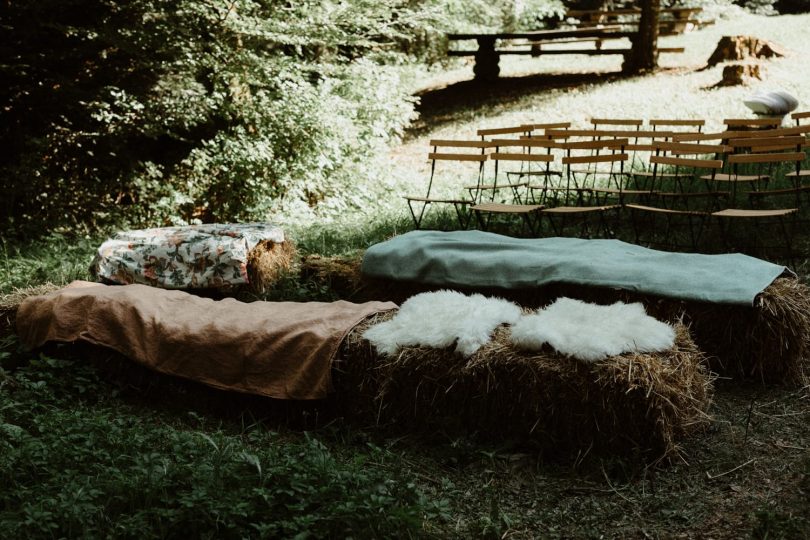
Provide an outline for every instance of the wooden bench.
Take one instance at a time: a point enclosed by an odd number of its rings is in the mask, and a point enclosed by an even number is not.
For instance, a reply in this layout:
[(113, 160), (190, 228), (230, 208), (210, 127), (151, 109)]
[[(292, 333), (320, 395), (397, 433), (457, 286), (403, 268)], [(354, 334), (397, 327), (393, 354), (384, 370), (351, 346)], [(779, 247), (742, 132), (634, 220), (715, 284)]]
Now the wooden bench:
[[(610, 10), (569, 10), (565, 16), (579, 20), (574, 26), (578, 28), (590, 28), (606, 24), (637, 25), (641, 10), (637, 8)], [(704, 22), (693, 17), (698, 13), (702, 12), (701, 8), (680, 7), (664, 8), (659, 11), (659, 36), (666, 36), (678, 35), (686, 31), (689, 26), (702, 26)]]
[[(596, 38), (603, 40), (611, 39), (632, 38), (636, 33), (622, 31), (618, 26), (608, 26), (599, 28), (589, 28), (527, 32), (479, 33), (447, 34), (448, 40), (455, 41), (476, 40), (478, 45), (477, 50), (448, 50), (448, 56), (473, 56), (475, 60), (474, 72), (476, 79), (493, 80), (497, 78), (500, 72), (499, 61), (502, 54), (532, 55), (533, 51), (531, 46), (527, 46), (529, 42), (550, 42), (561, 40)], [(630, 53), (631, 48), (601, 49), (567, 49), (550, 51), (545, 49), (541, 54), (579, 54), (598, 55), (607, 54), (626, 55)], [(522, 39), (524, 48), (516, 47), (513, 43), (496, 49), (496, 42), (501, 41), (509, 42)]]

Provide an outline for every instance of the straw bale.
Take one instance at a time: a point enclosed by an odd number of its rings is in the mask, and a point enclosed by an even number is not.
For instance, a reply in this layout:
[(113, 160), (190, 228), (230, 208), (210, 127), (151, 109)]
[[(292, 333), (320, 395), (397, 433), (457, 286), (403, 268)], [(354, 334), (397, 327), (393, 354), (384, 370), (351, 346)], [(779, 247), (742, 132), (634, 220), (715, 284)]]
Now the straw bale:
[(330, 289), (342, 298), (349, 299), (360, 294), (363, 284), (361, 272), (362, 253), (349, 257), (343, 257), (339, 256), (327, 257), (315, 254), (308, 255), (302, 259), (300, 272), (303, 279), (311, 281), (319, 285)]
[[(689, 326), (697, 346), (709, 357), (711, 368), (720, 375), (737, 379), (753, 378), (765, 383), (777, 383), (800, 387), (810, 383), (810, 288), (791, 276), (777, 279), (757, 297), (753, 307), (685, 301), (637, 293), (620, 289), (592, 287), (559, 283), (535, 289), (453, 288), (469, 294), (474, 292), (507, 299), (529, 308), (542, 307), (564, 296), (591, 302), (606, 304), (618, 301), (643, 303), (649, 315), (671, 323), (681, 319)], [(339, 296), (357, 301), (376, 300), (388, 300), (401, 303), (415, 294), (447, 288), (409, 282), (374, 279), (357, 276), (362, 284), (352, 289), (335, 290)]]
[(4, 294), (0, 294), (0, 335), (5, 335), (16, 332), (16, 314), (19, 306), (27, 297), (46, 294), (60, 288), (60, 286), (52, 283), (46, 283), (22, 288), (14, 288), (11, 293)]
[(678, 456), (678, 441), (708, 424), (707, 412), (714, 386), (702, 353), (695, 346), (685, 325), (678, 323), (675, 348), (663, 353), (631, 353), (591, 363), (566, 357), (551, 350), (535, 353), (519, 351), (508, 343), (508, 330), (502, 327), (496, 331), (493, 340), (467, 359), (453, 353), (452, 349), (404, 348), (395, 358), (379, 357), (361, 334), (370, 326), (392, 317), (392, 313), (376, 315), (354, 329), (344, 341), (333, 378), (341, 399), (350, 400), (355, 413), (398, 428), (446, 434), (467, 434), (498, 442), (507, 440), (536, 448), (549, 458), (568, 459), (588, 453), (632, 455), (651, 461)]
[(248, 254), (247, 267), (249, 287), (255, 292), (261, 294), (272, 290), (283, 276), (291, 272), (296, 262), (297, 252), (294, 243), (288, 240), (278, 243), (269, 240), (265, 240), (258, 243)]

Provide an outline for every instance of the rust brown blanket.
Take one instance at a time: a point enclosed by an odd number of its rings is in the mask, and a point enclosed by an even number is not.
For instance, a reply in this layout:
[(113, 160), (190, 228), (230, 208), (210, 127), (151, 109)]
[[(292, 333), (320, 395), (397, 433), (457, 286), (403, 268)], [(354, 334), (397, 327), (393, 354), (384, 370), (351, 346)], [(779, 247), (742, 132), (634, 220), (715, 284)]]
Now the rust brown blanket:
[(191, 379), (219, 388), (283, 399), (323, 399), (331, 389), (331, 363), (341, 341), (351, 329), (369, 315), (396, 308), (394, 303), (373, 302), (355, 304), (343, 301), (328, 303), (261, 302), (245, 303), (232, 299), (216, 301), (195, 296), (184, 292), (162, 290), (142, 285), (108, 286), (86, 282), (74, 282), (68, 287), (52, 293), (26, 299), (19, 308), (16, 321), (20, 339), (28, 348), (36, 348), (49, 341), (69, 342), (81, 340), (111, 348), (158, 371)]

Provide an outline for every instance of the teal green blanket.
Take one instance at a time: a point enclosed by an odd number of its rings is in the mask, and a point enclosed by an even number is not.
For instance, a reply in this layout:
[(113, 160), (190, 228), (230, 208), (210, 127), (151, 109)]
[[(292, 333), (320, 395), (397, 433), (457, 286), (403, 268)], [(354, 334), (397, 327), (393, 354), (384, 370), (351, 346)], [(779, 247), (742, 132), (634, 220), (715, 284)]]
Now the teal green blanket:
[(741, 254), (708, 255), (662, 252), (615, 240), (589, 240), (566, 238), (520, 239), (479, 231), (438, 232), (434, 231), (413, 231), (375, 245), (367, 250), (362, 265), (363, 274), (370, 277), (414, 282), (443, 287), (495, 287), (509, 289), (535, 288), (554, 283), (565, 283), (614, 288), (685, 300), (716, 303), (753, 305), (755, 297), (788, 269), (784, 267)]

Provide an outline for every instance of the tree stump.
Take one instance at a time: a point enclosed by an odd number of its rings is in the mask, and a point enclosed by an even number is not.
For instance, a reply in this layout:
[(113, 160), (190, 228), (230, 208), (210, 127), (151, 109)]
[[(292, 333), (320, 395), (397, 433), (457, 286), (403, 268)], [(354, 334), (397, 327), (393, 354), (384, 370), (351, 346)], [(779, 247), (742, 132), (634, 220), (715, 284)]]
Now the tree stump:
[(740, 35), (742, 36), (724, 36), (718, 43), (717, 47), (710, 57), (707, 63), (707, 67), (712, 67), (722, 62), (744, 60), (750, 58), (762, 58), (783, 57), (786, 51), (780, 46), (772, 42), (752, 36)]
[(714, 86), (719, 87), (741, 85), (746, 83), (752, 79), (756, 79), (761, 80), (760, 70), (760, 66), (756, 64), (730, 64), (723, 67), (722, 79)]

